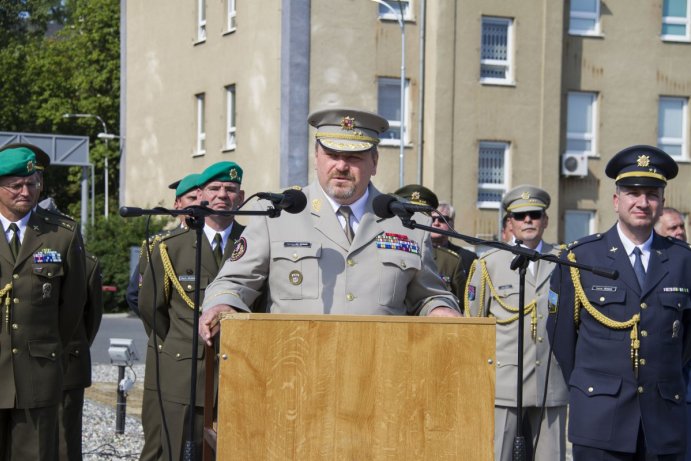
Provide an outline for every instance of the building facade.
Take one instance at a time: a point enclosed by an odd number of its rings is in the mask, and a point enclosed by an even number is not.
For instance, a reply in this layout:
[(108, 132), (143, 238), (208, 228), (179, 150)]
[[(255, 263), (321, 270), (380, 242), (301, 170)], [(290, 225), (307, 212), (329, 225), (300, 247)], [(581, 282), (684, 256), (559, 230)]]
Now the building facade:
[[(313, 134), (305, 120), (311, 111), (332, 106), (354, 107), (382, 113), (392, 125), (380, 147), (380, 162), (374, 184), (387, 193), (406, 183), (421, 182), (455, 205), (457, 232), (488, 238), (495, 236), (501, 219), (499, 205), (503, 192), (525, 182), (540, 186), (551, 193), (550, 224), (544, 237), (551, 241), (568, 241), (610, 227), (615, 218), (612, 206), (613, 182), (604, 176), (605, 163), (621, 148), (634, 144), (659, 145), (679, 160), (681, 177), (668, 186), (666, 205), (691, 212), (691, 184), (683, 180), (690, 173), (688, 100), (691, 95), (691, 0), (656, 0), (635, 5), (627, 0), (589, 1), (421, 0), (389, 1), (395, 12), (371, 0), (195, 0), (172, 5), (163, 0), (125, 1), (123, 113), (126, 148), (122, 204), (141, 206), (171, 204), (172, 194), (165, 185), (220, 160), (237, 161), (245, 170), (244, 189), (251, 193), (307, 184), (313, 177)], [(402, 30), (397, 19), (401, 6), (404, 20), (405, 57), (404, 114), (400, 114)], [(401, 137), (405, 155), (400, 156)]]

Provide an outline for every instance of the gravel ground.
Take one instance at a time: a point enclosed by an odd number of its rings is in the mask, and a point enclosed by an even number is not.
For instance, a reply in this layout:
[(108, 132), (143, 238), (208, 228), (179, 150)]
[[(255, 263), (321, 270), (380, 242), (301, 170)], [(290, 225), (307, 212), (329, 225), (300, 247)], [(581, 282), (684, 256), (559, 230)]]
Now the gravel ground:
[[(140, 418), (128, 415), (126, 416), (124, 434), (115, 434), (116, 415), (114, 402), (110, 405), (86, 398), (83, 413), (83, 461), (120, 460), (138, 459), (144, 442), (141, 422)], [(118, 368), (111, 365), (94, 365), (92, 371), (92, 382), (97, 383), (112, 383), (114, 387), (118, 377)], [(137, 385), (142, 385), (144, 376), (144, 365), (134, 365), (134, 371), (137, 377)], [(125, 375), (132, 376), (132, 371), (128, 369)]]

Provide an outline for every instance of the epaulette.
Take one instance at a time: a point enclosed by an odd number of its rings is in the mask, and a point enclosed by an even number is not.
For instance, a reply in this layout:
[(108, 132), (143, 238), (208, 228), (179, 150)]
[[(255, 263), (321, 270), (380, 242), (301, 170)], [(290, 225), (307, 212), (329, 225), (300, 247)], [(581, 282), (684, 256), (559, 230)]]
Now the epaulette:
[(589, 235), (577, 240), (576, 240), (566, 245), (566, 249), (571, 250), (575, 248), (584, 244), (600, 240), (602, 239), (603, 235), (601, 232), (596, 234)]
[(85, 255), (86, 257), (90, 259), (94, 262), (98, 262), (98, 258), (94, 255), (90, 253), (87, 252)]
[(440, 246), (438, 246), (434, 248), (454, 256), (460, 259), (460, 255), (456, 252), (446, 247)]
[(291, 189), (301, 191), (302, 189), (302, 187), (298, 185), (292, 185), (294, 186), (290, 186), (289, 189)]
[(46, 210), (38, 208), (37, 215), (39, 215), (44, 222), (58, 226), (63, 227), (71, 231), (75, 230), (76, 225), (75, 221), (63, 215), (50, 212)]
[(184, 227), (176, 227), (175, 229), (164, 231), (158, 234), (157, 235), (157, 241), (163, 241), (187, 232), (191, 229), (186, 226)]
[(484, 259), (493, 254), (499, 251), (503, 251), (502, 249), (498, 248), (490, 248), (490, 249), (484, 252), (479, 258), (480, 259)]
[(67, 220), (74, 222), (76, 222), (75, 218), (60, 211), (51, 209), (43, 208), (39, 206), (37, 209), (38, 210), (45, 213), (54, 215)]
[(691, 244), (679, 239), (673, 238), (675, 237), (667, 236), (669, 237), (665, 237), (668, 241), (676, 245), (691, 251)]

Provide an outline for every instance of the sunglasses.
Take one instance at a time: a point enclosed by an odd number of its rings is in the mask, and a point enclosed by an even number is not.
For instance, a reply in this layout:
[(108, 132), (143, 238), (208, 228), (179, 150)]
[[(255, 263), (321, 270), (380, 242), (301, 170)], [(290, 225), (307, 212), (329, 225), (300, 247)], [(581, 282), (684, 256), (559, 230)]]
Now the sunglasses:
[(440, 222), (445, 223), (449, 221), (450, 219), (450, 217), (449, 216), (439, 215), (436, 215), (432, 216), (432, 222)]
[(538, 210), (539, 211), (517, 212), (512, 213), (512, 218), (519, 221), (523, 221), (527, 215), (528, 216), (529, 216), (531, 220), (538, 220), (542, 218), (543, 216), (543, 212)]

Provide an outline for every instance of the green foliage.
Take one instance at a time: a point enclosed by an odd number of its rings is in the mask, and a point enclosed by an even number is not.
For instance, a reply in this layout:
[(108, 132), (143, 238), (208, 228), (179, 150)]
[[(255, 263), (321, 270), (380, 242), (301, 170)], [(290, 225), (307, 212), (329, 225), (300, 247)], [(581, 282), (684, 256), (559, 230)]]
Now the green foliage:
[[(85, 237), (87, 250), (99, 258), (105, 286), (113, 286), (117, 288), (117, 292), (110, 294), (104, 291), (105, 312), (119, 311), (127, 309), (124, 297), (130, 276), (130, 248), (141, 246), (146, 234), (146, 217), (126, 219), (116, 215), (110, 216), (107, 221), (101, 214), (96, 217), (94, 226), (87, 226)], [(171, 220), (157, 219), (152, 219), (148, 230), (150, 235), (160, 232)]]

